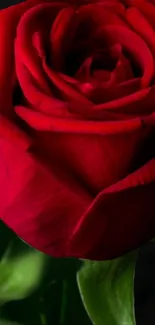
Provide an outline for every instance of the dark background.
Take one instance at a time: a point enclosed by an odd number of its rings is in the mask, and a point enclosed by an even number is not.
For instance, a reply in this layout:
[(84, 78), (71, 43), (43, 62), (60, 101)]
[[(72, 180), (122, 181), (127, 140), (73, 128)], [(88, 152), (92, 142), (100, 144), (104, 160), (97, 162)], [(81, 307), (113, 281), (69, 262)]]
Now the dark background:
[[(155, 325), (155, 244), (150, 243), (140, 251), (136, 267), (135, 284), (135, 305), (136, 317), (137, 325)], [(82, 311), (79, 298), (78, 293), (74, 287), (75, 293), (73, 298), (72, 296), (72, 306), (70, 306), (73, 310), (73, 317), (70, 325), (91, 325), (84, 311), (83, 312), (82, 318), (85, 324), (81, 324), (81, 319), (76, 318), (79, 312), (78, 308), (80, 308), (80, 312)], [(25, 318), (27, 314), (28, 316), (30, 309), (32, 313), (32, 318), (35, 311), (35, 307), (37, 310), (37, 306), (33, 306), (33, 313), (32, 310), (31, 300), (29, 303), (28, 309), (25, 310), (22, 301), (17, 303), (15, 302), (11, 305), (7, 306), (7, 313), (9, 312), (11, 317), (18, 308), (18, 313), (22, 315), (25, 314)], [(6, 0), (0, 2), (0, 9), (22, 2), (17, 0)], [(51, 320), (51, 324), (58, 324), (59, 320), (54, 319), (54, 313)], [(73, 281), (71, 279), (70, 288), (67, 289), (70, 290), (70, 294), (72, 295), (72, 286), (74, 286), (74, 278)], [(59, 291), (59, 287), (60, 283), (57, 283), (58, 288), (55, 290)], [(76, 268), (76, 264), (73, 263), (72, 267)], [(64, 272), (68, 273), (67, 269), (64, 269)], [(57, 273), (58, 269), (54, 271)], [(49, 309), (49, 314), (51, 311)], [(31, 324), (33, 325), (33, 320)], [(68, 267), (67, 263), (66, 267)]]
[(4, 1), (0, 1), (0, 9), (5, 8), (12, 5), (22, 2), (23, 1), (13, 0), (2, 0)]

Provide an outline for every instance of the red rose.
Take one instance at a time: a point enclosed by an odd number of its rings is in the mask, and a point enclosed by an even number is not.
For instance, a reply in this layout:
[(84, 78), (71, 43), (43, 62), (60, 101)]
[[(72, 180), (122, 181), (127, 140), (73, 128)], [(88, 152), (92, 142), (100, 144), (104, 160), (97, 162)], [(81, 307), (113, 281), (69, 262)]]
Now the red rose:
[(80, 1), (59, 2), (32, 0), (0, 11), (0, 193), (0, 218), (29, 244), (44, 252), (56, 256), (69, 256), (96, 259), (106, 259), (113, 258), (134, 248), (147, 241), (155, 235), (155, 105), (155, 1), (106, 1), (80, 4)]

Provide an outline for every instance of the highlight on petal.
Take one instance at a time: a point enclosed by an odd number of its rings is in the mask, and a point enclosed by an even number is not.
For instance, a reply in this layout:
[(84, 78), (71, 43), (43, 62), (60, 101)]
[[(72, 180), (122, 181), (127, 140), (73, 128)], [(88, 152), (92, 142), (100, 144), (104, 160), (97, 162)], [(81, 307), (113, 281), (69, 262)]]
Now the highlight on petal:
[(129, 120), (102, 122), (96, 121), (69, 119), (56, 118), (48, 116), (22, 106), (16, 106), (15, 110), (18, 116), (19, 116), (33, 128), (39, 131), (68, 132), (66, 133), (96, 134), (100, 134), (104, 135), (109, 134), (122, 133), (127, 132), (125, 133), (131, 132), (138, 129), (142, 127), (142, 121), (138, 118), (133, 118)]

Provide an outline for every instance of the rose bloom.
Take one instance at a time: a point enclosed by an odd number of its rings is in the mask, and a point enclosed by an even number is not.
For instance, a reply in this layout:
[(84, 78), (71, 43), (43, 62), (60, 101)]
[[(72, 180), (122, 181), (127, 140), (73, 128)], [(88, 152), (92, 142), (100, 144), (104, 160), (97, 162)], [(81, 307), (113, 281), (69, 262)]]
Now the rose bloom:
[(43, 252), (56, 257), (76, 257), (100, 260), (114, 258), (137, 247), (151, 239), (155, 234), (155, 61), (155, 1), (110, 1), (92, 2), (73, 0), (58, 2), (39, 0), (30, 0), (0, 11), (0, 217), (15, 233), (32, 246)]

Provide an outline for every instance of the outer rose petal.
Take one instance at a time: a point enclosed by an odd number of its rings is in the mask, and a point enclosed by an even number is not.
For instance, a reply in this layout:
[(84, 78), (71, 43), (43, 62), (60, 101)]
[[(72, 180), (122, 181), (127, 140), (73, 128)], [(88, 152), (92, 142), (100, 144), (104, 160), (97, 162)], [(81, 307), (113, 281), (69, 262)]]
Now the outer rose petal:
[[(22, 238), (31, 245), (40, 250), (55, 256), (68, 256), (68, 239), (71, 235), (73, 229), (79, 218), (84, 212), (86, 208), (91, 202), (91, 198), (80, 185), (77, 181), (72, 179), (72, 175), (69, 176), (69, 171), (66, 172), (61, 169), (61, 178), (55, 170), (51, 173), (34, 160), (29, 154), (12, 145), (8, 142), (1, 139), (0, 142), (0, 193), (0, 218)], [(67, 174), (67, 180), (65, 179)]]
[(86, 213), (79, 222), (71, 238), (70, 255), (77, 257), (82, 253), (83, 258), (99, 259), (98, 260), (113, 258), (128, 251), (133, 249), (137, 246), (141, 245), (154, 236), (155, 230), (155, 222), (154, 211), (155, 203), (154, 199), (155, 187), (155, 159), (153, 159), (143, 167), (119, 182), (100, 193)]
[[(133, 157), (138, 154), (141, 145), (149, 131), (146, 127), (138, 127), (138, 123), (132, 126), (128, 120), (124, 125), (124, 130), (121, 130), (121, 123), (105, 123), (97, 124), (90, 121), (90, 129), (86, 128), (85, 122), (81, 123), (81, 128), (70, 120), (64, 120), (54, 119), (53, 130), (56, 125), (58, 132), (45, 132), (34, 131), (38, 144), (38, 149), (36, 152), (37, 156), (40, 150), (40, 155), (43, 161), (52, 166), (53, 155), (62, 164), (66, 163), (82, 182), (89, 192), (95, 195), (104, 188), (118, 181), (120, 178), (125, 177), (134, 164)], [(66, 128), (62, 133), (62, 127)], [(72, 126), (72, 130), (68, 128)], [(49, 119), (47, 118), (47, 124)]]
[[(15, 81), (15, 77), (14, 56), (9, 54), (14, 52), (14, 40), (16, 33), (16, 29), (21, 16), (24, 12), (41, 1), (37, 0), (31, 0), (28, 2), (24, 2), (20, 4), (10, 7), (6, 9), (0, 10), (0, 137), (5, 138), (12, 141), (17, 145), (25, 149), (26, 149), (30, 146), (31, 142), (30, 138), (21, 130), (16, 126), (13, 118), (12, 95), (13, 88)], [(6, 120), (12, 117), (13, 121)], [(2, 115), (3, 113), (6, 117), (6, 118)]]
[(35, 5), (41, 2), (40, 0), (29, 0), (28, 2), (24, 2), (20, 4), (12, 6), (6, 9), (0, 10), (0, 112), (4, 113), (8, 116), (10, 116), (10, 112), (12, 108), (12, 95), (13, 85), (15, 80), (14, 59), (13, 55), (9, 55), (14, 52), (14, 40), (16, 33), (16, 29), (19, 21), (24, 12)]
[(32, 139), (23, 131), (17, 127), (17, 126), (2, 115), (1, 117), (0, 115), (0, 139), (6, 139), (11, 142), (25, 150), (26, 150), (30, 147), (32, 143)]
[(143, 0), (145, 1), (135, 0), (125, 0), (126, 4), (130, 7), (134, 7), (139, 9), (141, 12), (147, 19), (150, 25), (151, 24), (153, 28), (154, 30), (155, 28), (155, 2), (153, 1)]
[(133, 7), (126, 10), (126, 17), (128, 21), (135, 30), (138, 33), (143, 37), (150, 47), (153, 54), (155, 55), (155, 32), (149, 22), (145, 17), (140, 11), (141, 10), (136, 10), (138, 9)]
[(0, 198), (0, 216), (5, 223), (10, 227), (24, 240), (34, 247), (53, 256), (70, 256), (83, 258), (100, 259), (108, 259), (122, 254), (128, 250), (136, 247), (144, 242), (154, 235), (155, 220), (154, 215), (155, 169), (155, 160), (151, 161), (139, 170), (130, 175), (126, 178), (100, 193), (93, 202), (91, 195), (87, 194), (77, 181), (73, 182), (71, 179), (66, 182), (64, 173), (60, 180), (57, 173), (51, 173), (34, 160), (30, 155), (1, 140), (0, 145), (1, 156), (0, 165), (0, 177), (3, 182), (3, 187)]

